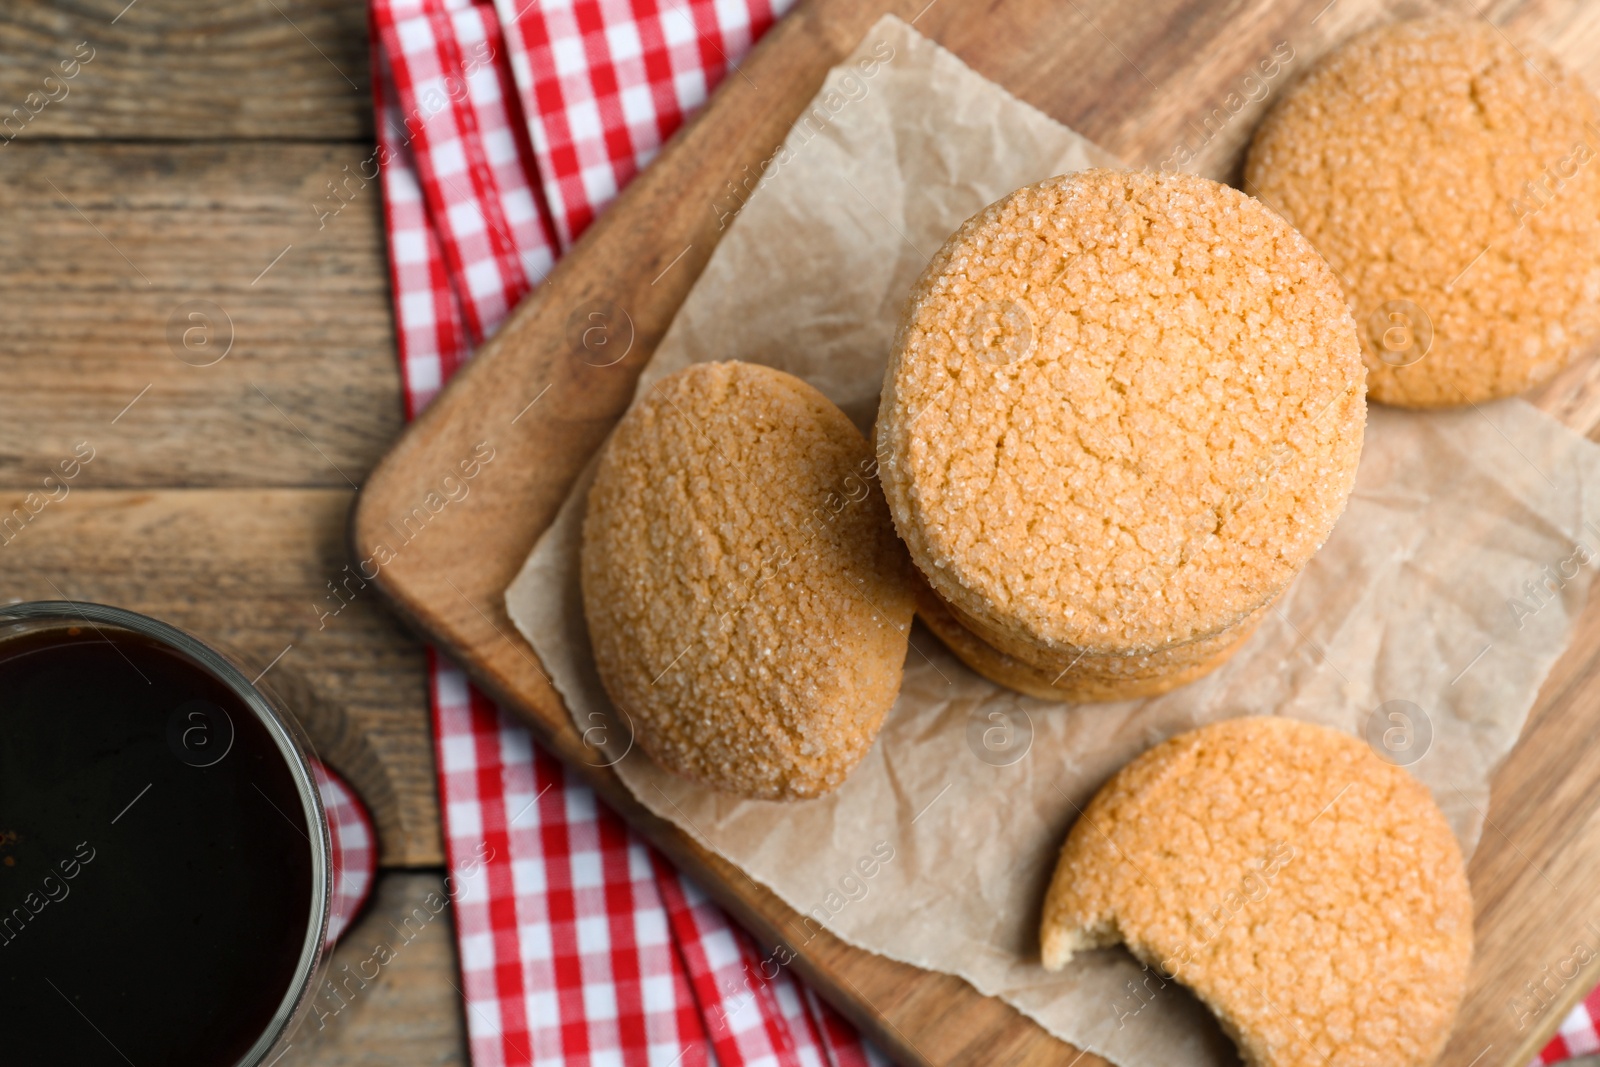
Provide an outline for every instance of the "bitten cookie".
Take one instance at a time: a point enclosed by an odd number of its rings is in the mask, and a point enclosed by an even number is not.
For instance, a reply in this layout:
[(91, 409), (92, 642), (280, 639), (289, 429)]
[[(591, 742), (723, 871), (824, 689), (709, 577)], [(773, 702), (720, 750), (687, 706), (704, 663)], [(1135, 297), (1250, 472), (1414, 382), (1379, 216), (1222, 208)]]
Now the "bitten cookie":
[(583, 603), (597, 668), (609, 697), (631, 719), (639, 747), (668, 769), (730, 793), (757, 799), (807, 799), (834, 790), (867, 751), (899, 690), (913, 608), (907, 564), (873, 475), (874, 462), (867, 442), (843, 413), (815, 389), (790, 375), (751, 363), (699, 363), (657, 383), (623, 418), (605, 447), (587, 500), (581, 557)]
[(1245, 171), (1246, 189), (1277, 209), (1309, 239), (1342, 277), (1365, 349), (1371, 395), (1380, 402), (1415, 407), (1458, 405), (1519, 393), (1543, 380), (1600, 340), (1600, 164), (1600, 106), (1579, 80), (1536, 45), (1512, 41), (1484, 19), (1433, 19), (1387, 25), (1356, 38), (1323, 60), (1269, 115), (1255, 136)]
[[(1234, 189), (1194, 176), (1088, 170), (1021, 189), (974, 216), (951, 237), (916, 284), (890, 356), (878, 423), (880, 473), (892, 515), (916, 565), (955, 616), (989, 645), (1053, 677), (1085, 656), (1160, 656), (1176, 673), (1216, 657), (1201, 643), (1243, 625), (1283, 589), (1326, 538), (1352, 487), (1365, 418), (1364, 375), (1356, 333), (1336, 281), (1311, 246), (1276, 214)], [(1139, 694), (1120, 687), (1102, 698)]]
[(1136, 758), (1102, 788), (1070, 831), (1045, 902), (1041, 932), (1043, 965), (1059, 971), (1077, 951), (1124, 942), (1136, 957), (1190, 988), (1219, 1018), (1249, 1067), (1397, 1067), (1432, 1064), (1448, 1036), (1463, 992), (1472, 951), (1472, 907), (1463, 860), (1449, 827), (1428, 791), (1405, 771), (1378, 758), (1359, 739), (1325, 727), (1277, 717), (1250, 717), (1213, 724), (1173, 738)]

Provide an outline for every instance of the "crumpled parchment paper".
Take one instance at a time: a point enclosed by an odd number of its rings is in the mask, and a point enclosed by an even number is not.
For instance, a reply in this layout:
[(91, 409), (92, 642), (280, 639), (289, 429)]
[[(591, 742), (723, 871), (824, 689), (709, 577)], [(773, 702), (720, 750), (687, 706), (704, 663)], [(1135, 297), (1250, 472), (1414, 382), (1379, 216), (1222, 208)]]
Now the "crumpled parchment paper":
[[(960, 975), (983, 993), (1001, 996), (1060, 1037), (1130, 1067), (1233, 1063), (1233, 1051), (1202, 1007), (1169, 985), (1152, 998), (1146, 973), (1121, 949), (1084, 953), (1059, 975), (1038, 966), (1037, 926), (1043, 893), (1069, 824), (1101, 783), (1143, 748), (1196, 725), (1240, 714), (1285, 714), (1364, 734), (1385, 757), (1404, 764), (1432, 789), (1466, 851), (1475, 846), (1488, 804), (1488, 776), (1515, 741), (1542, 680), (1568, 640), (1600, 556), (1600, 449), (1522, 402), (1510, 401), (1439, 414), (1372, 409), (1355, 494), (1329, 541), (1236, 657), (1211, 676), (1154, 700), (1073, 707), (1040, 702), (995, 686), (968, 671), (920, 626), (913, 630), (903, 690), (874, 748), (836, 795), (798, 805), (746, 801), (720, 795), (665, 773), (634, 749), (616, 767), (640, 802), (733, 862), (804, 915), (807, 934), (825, 928), (850, 943), (910, 964)], [(1094, 145), (998, 88), (894, 17), (884, 17), (830, 77), (738, 213), (642, 377), (639, 389), (693, 361), (736, 358), (774, 365), (807, 379), (869, 428), (892, 333), (909, 285), (947, 235), (979, 208), (1030, 181), (1108, 161)], [(590, 474), (585, 474), (505, 595), (512, 619), (538, 652), (582, 730), (613, 713), (593, 669), (578, 583), (579, 534)]]

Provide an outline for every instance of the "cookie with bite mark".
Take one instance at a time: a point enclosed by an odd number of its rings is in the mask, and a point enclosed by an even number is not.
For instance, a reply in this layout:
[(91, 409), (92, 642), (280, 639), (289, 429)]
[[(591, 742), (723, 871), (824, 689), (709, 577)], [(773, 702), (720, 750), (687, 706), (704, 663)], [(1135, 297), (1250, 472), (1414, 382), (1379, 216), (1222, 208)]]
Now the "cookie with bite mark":
[(1175, 737), (1139, 755), (1100, 789), (1068, 834), (1044, 905), (1041, 936), (1043, 966), (1060, 971), (1081, 951), (1122, 943), (1138, 958), (1188, 987), (1215, 1013), (1250, 1067), (1422, 1067), (1433, 1062), (1449, 1036), (1472, 956), (1473, 912), (1465, 868), (1454, 836), (1429, 791), (1404, 770), (1379, 758), (1360, 739), (1326, 727), (1281, 717), (1248, 717), (1219, 722)]

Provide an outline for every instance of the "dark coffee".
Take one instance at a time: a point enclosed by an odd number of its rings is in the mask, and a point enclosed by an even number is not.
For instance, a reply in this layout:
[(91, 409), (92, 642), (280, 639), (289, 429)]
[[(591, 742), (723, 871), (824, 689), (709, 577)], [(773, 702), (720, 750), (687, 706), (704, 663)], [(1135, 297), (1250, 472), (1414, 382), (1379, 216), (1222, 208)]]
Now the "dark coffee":
[(220, 1067), (236, 1063), (269, 1026), (295, 980), (312, 918), (314, 846), (295, 778), (268, 729), (231, 689), (184, 656), (132, 631), (87, 624), (0, 640), (0, 1063)]

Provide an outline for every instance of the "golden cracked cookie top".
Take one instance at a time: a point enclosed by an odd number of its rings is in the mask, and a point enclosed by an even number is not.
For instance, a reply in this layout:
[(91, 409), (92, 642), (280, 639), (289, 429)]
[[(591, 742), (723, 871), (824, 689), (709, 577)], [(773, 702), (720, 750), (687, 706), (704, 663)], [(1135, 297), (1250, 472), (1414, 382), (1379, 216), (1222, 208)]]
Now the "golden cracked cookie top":
[(1351, 488), (1365, 417), (1362, 363), (1353, 325), (1334, 277), (1310, 245), (1275, 213), (1227, 186), (1187, 176), (1089, 170), (1021, 189), (969, 219), (938, 252), (914, 288), (889, 361), (878, 426), (882, 481), (896, 525), (921, 570), (946, 601), (990, 626), (1041, 646), (1145, 652), (1219, 631), (1247, 616), (1283, 588), (1329, 534)]
[(1249, 717), (1213, 724), (1171, 739), (1139, 756), (1103, 786), (1068, 835), (1044, 906), (1042, 960), (1050, 970), (1066, 966), (1076, 951), (1123, 942), (1141, 960), (1191, 989), (1214, 1011), (1251, 1067), (1430, 1065), (1447, 1038), (1464, 988), (1472, 950), (1472, 908), (1463, 861), (1453, 835), (1428, 791), (1405, 771), (1380, 759), (1359, 739), (1322, 726), (1276, 717)]
[(1537, 45), (1513, 41), (1484, 19), (1434, 19), (1388, 25), (1358, 37), (1326, 58), (1271, 112), (1255, 137), (1245, 170), (1246, 188), (1282, 213), (1319, 249), (1343, 280), (1365, 351), (1373, 399), (1408, 406), (1456, 405), (1521, 392), (1555, 372), (1571, 355), (1591, 349), (1600, 336), (1600, 106), (1580, 82)]
[(668, 769), (738, 795), (767, 799), (807, 798), (835, 789), (870, 746), (898, 691), (913, 611), (906, 563), (875, 480), (870, 446), (844, 414), (813, 387), (783, 372), (749, 363), (698, 363), (655, 384), (626, 414), (604, 449), (586, 507), (581, 558), (583, 601), (598, 672), (610, 697), (633, 724), (640, 747)]

